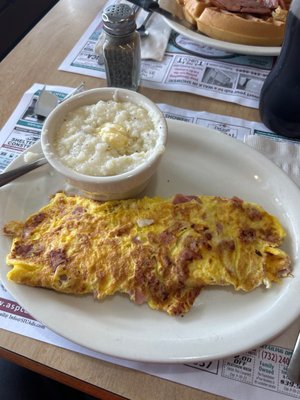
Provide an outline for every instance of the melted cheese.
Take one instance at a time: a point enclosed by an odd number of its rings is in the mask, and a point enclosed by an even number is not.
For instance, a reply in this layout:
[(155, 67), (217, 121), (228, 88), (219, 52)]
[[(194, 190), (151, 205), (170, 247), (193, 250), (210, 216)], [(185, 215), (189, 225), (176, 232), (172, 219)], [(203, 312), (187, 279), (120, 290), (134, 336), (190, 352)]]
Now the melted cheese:
[(176, 196), (170, 199), (150, 198), (111, 201), (102, 203), (78, 196), (69, 196), (58, 192), (47, 205), (23, 223), (13, 221), (5, 226), (5, 232), (14, 236), (12, 247), (6, 262), (13, 267), (8, 274), (8, 279), (21, 284), (49, 288), (60, 292), (76, 294), (93, 293), (97, 299), (120, 292), (128, 295), (131, 300), (137, 303), (147, 302), (151, 308), (165, 311), (172, 315), (177, 315), (188, 311), (202, 288), (206, 286), (231, 286), (236, 290), (250, 291), (261, 285), (270, 286), (272, 282), (279, 282), (282, 277), (290, 274), (290, 257), (279, 248), (285, 236), (284, 230), (277, 219), (255, 204), (245, 202), (237, 198), (228, 199), (210, 196)]

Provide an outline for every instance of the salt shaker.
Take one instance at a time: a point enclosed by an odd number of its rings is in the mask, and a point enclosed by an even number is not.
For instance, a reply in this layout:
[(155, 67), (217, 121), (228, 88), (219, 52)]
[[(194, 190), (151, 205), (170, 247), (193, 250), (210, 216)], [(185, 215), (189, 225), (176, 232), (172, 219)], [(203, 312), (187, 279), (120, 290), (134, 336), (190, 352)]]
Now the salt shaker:
[(107, 82), (107, 86), (124, 88), (132, 90), (137, 90), (139, 85), (140, 78), (141, 51), (139, 34), (136, 30), (135, 14), (132, 8), (126, 4), (115, 4), (106, 8), (102, 13), (103, 29), (105, 34), (103, 46), (103, 53)]
[(300, 0), (293, 0), (287, 17), (284, 40), (280, 54), (273, 68), (267, 77), (261, 91), (259, 108), (262, 121), (269, 129), (278, 134), (291, 138), (300, 138), (300, 70), (299, 66), (300, 58), (300, 48), (299, 44), (300, 30)]

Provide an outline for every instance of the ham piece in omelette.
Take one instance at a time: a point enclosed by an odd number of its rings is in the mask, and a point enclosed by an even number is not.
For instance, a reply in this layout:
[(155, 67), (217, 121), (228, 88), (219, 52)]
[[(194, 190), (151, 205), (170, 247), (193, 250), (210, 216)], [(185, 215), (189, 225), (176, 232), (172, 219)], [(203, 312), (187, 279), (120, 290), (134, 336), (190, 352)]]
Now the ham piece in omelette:
[(179, 315), (189, 311), (202, 288), (206, 286), (231, 286), (236, 290), (250, 291), (261, 285), (268, 287), (291, 274), (291, 262), (289, 256), (279, 248), (285, 236), (284, 230), (277, 219), (255, 204), (246, 202), (236, 197), (230, 199), (211, 196), (187, 196), (179, 195), (166, 200), (160, 197), (99, 202), (79, 196), (69, 196), (58, 192), (47, 205), (23, 222), (9, 222), (4, 229), (5, 233), (13, 236), (13, 243), (6, 262), (12, 267), (7, 276), (9, 280), (22, 284), (52, 289), (59, 292), (81, 295), (91, 293), (99, 300), (118, 292), (127, 294), (132, 301), (139, 304), (147, 302), (151, 308), (165, 311), (171, 315)]

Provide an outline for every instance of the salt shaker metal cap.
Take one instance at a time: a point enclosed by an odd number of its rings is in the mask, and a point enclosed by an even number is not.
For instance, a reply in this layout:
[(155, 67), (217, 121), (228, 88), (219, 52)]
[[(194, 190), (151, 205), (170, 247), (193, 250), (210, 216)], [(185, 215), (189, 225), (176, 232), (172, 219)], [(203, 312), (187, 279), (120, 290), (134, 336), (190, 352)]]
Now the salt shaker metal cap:
[(135, 14), (133, 10), (129, 5), (121, 3), (122, 4), (117, 4), (111, 5), (104, 10), (102, 14), (103, 28), (108, 34), (115, 36), (130, 34), (132, 32), (136, 29)]

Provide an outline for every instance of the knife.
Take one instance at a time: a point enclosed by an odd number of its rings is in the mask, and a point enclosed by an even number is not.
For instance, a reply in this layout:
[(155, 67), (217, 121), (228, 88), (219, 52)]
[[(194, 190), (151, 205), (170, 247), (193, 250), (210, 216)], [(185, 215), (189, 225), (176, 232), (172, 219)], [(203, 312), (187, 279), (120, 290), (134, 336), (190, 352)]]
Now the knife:
[(182, 19), (168, 11), (167, 10), (160, 7), (158, 2), (153, 0), (128, 0), (129, 2), (134, 4), (140, 7), (149, 12), (155, 12), (170, 20), (179, 24), (183, 26), (188, 29), (195, 31), (197, 30), (197, 27), (193, 25), (187, 21), (183, 19)]
[(41, 166), (47, 163), (47, 160), (43, 157), (41, 157), (41, 158), (31, 163), (22, 165), (22, 166), (16, 168), (6, 172), (0, 174), (0, 187), (4, 186), (5, 185), (15, 179), (27, 173), (32, 170)]
[(287, 370), (287, 375), (289, 379), (293, 382), (297, 384), (300, 384), (300, 333), (299, 333), (293, 352), (292, 356), (289, 363)]

